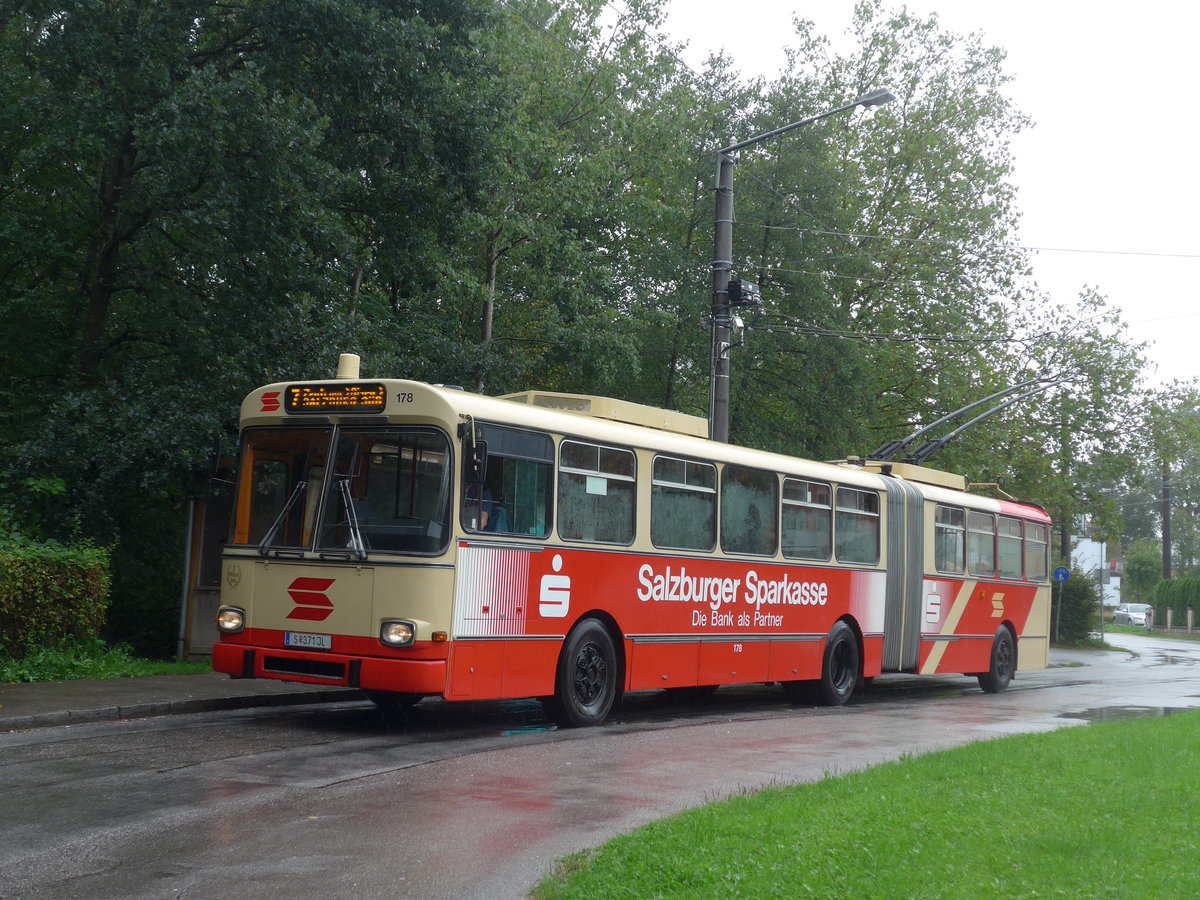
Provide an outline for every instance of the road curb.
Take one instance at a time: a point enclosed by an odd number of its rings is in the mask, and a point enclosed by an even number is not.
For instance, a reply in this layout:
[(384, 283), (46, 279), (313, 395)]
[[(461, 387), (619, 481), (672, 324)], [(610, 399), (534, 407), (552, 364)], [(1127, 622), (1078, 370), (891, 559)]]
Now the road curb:
[(352, 702), (366, 699), (361, 690), (346, 689), (251, 695), (159, 701), (71, 710), (62, 710), (0, 718), (0, 731), (14, 731), (45, 727), (72, 725), (119, 719), (132, 719), (203, 712), (277, 706), (290, 706), (321, 703)]

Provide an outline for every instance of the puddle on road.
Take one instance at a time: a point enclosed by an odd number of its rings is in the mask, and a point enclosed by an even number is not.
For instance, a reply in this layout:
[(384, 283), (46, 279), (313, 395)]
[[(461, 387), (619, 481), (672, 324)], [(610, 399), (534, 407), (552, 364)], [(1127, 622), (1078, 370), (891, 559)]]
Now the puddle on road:
[(1091, 722), (1165, 717), (1174, 713), (1186, 711), (1190, 708), (1178, 707), (1125, 706), (1112, 706), (1096, 708), (1072, 713), (1062, 713), (1057, 717), (1062, 718), (1079, 719)]
[(1196, 665), (1196, 658), (1189, 656), (1179, 655), (1172, 653), (1162, 651), (1155, 653), (1153, 665)]

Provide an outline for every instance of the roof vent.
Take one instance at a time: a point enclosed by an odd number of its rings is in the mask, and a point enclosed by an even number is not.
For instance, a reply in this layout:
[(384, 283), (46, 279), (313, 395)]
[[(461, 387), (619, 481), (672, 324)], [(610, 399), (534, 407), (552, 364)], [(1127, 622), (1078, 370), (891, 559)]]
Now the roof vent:
[(529, 391), (506, 395), (500, 398), (537, 407), (556, 410), (697, 437), (708, 437), (708, 419), (679, 412), (611, 398), (541, 391)]

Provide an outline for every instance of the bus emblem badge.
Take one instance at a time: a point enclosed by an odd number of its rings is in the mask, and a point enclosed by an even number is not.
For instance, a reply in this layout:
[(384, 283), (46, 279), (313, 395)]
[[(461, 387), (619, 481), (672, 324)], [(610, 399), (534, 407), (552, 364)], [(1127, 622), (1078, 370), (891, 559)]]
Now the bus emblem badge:
[(927, 625), (936, 626), (941, 620), (942, 611), (941, 608), (941, 598), (937, 592), (932, 592), (926, 595), (925, 614), (925, 621)]
[[(546, 574), (541, 577), (539, 600), (539, 612), (542, 617), (549, 618), (565, 618), (568, 614), (569, 608), (571, 580), (569, 576), (558, 574)], [(561, 572), (563, 564), (561, 554), (555, 554), (551, 564), (555, 573)]]
[(317, 622), (324, 621), (333, 611), (333, 603), (324, 592), (334, 583), (334, 579), (298, 577), (285, 589), (296, 605), (286, 618)]

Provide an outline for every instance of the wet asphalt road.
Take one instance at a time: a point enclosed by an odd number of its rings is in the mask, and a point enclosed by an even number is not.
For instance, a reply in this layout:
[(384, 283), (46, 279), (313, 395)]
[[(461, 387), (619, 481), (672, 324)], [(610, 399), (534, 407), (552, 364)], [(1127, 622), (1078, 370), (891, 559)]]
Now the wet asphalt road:
[(681, 809), (763, 786), (802, 782), (896, 758), (1012, 733), (1043, 731), (1116, 716), (1147, 715), (1200, 706), (1200, 644), (1120, 634), (1109, 639), (1137, 653), (1053, 652), (1051, 669), (1021, 673), (1005, 695), (984, 695), (969, 677), (886, 677), (839, 710), (792, 707), (777, 687), (726, 688), (699, 705), (662, 693), (633, 695), (612, 722), (593, 730), (553, 730), (535, 703), (455, 704), (425, 701), (406, 720), (385, 720), (363, 703), (189, 715), (42, 729), (0, 735), (0, 817), (6, 837), (0, 845), (0, 897), (365, 897), (520, 898), (557, 858)]

